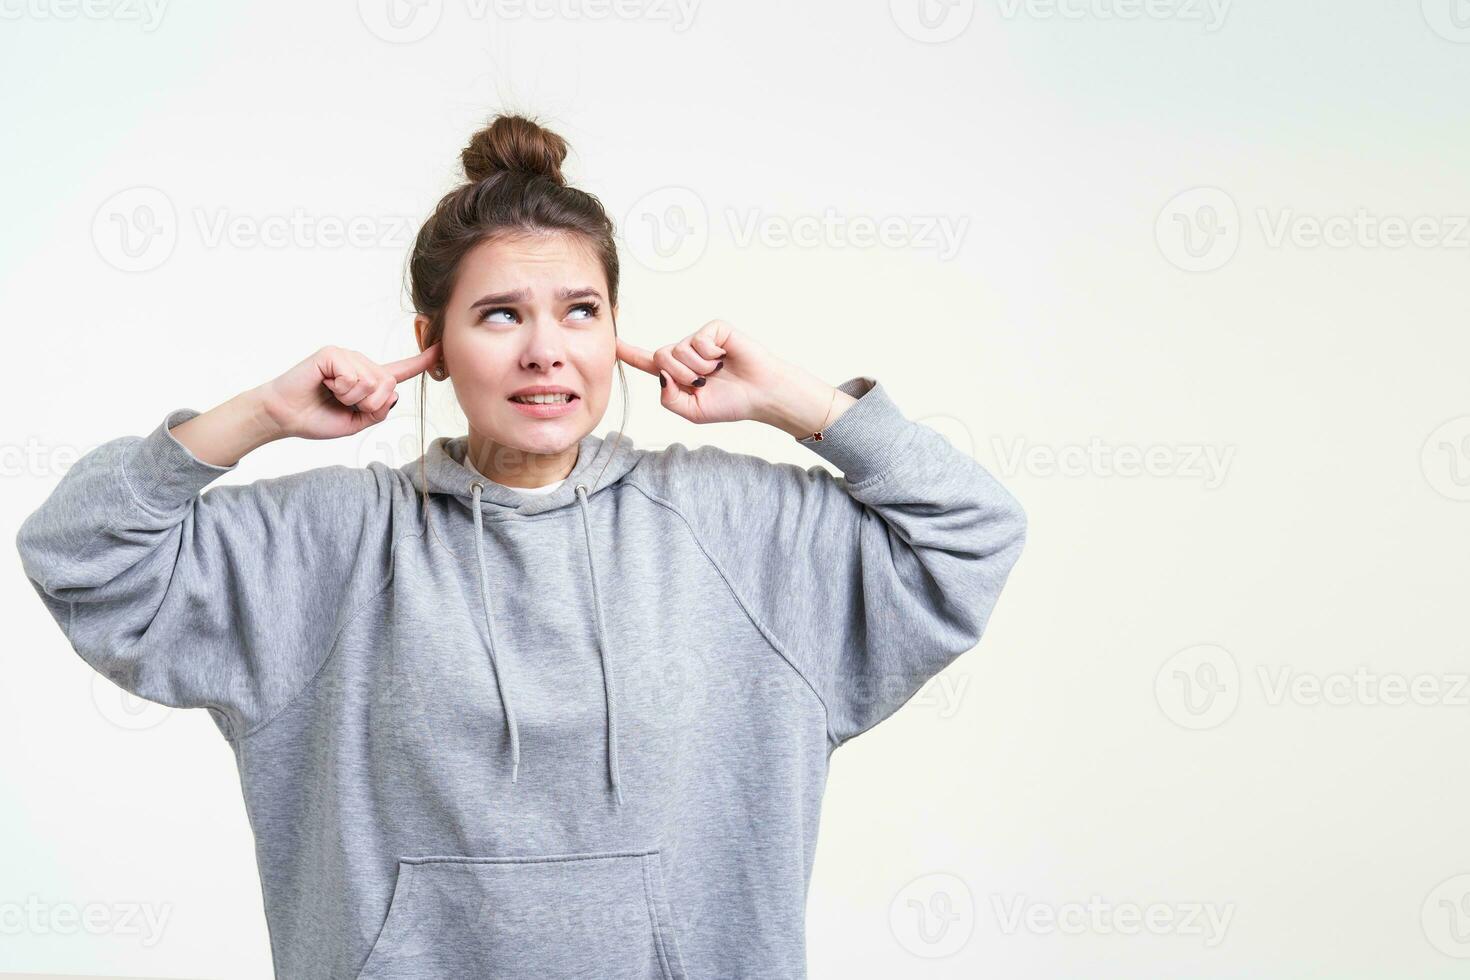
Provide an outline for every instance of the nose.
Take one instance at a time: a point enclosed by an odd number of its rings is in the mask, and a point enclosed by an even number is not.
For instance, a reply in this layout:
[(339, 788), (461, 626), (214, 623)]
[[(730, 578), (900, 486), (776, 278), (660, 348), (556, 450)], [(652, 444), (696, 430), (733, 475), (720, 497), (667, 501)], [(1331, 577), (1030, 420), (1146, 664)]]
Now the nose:
[(539, 315), (528, 321), (528, 329), (521, 359), (523, 369), (534, 371), (545, 371), (565, 365), (562, 332), (554, 318)]

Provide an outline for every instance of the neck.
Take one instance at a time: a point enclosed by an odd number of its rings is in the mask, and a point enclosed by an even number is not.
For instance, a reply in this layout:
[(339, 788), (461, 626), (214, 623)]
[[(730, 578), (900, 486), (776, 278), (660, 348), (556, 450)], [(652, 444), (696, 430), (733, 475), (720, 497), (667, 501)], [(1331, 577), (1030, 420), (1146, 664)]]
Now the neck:
[(477, 471), (496, 483), (515, 488), (535, 488), (545, 486), (569, 476), (576, 464), (579, 454), (579, 443), (575, 442), (562, 451), (546, 454), (536, 453), (500, 444), (471, 430), (468, 436), (465, 461)]

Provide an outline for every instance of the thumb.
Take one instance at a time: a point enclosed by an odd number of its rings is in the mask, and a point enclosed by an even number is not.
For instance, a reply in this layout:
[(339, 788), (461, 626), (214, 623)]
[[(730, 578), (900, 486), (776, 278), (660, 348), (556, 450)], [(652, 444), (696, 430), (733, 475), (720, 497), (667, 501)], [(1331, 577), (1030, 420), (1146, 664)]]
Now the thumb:
[(680, 387), (670, 375), (664, 369), (655, 369), (660, 379), (660, 399), (663, 406), (683, 418), (691, 420), (691, 412), (694, 402), (694, 396)]

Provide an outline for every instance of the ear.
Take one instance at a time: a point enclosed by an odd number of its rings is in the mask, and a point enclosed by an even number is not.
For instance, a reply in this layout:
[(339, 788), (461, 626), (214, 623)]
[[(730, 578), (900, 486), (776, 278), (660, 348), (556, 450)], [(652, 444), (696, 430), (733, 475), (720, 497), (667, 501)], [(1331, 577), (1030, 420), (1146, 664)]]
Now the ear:
[[(429, 346), (425, 343), (431, 320), (428, 315), (420, 313), (415, 315), (414, 322), (415, 338), (421, 352)], [(429, 370), (429, 375), (437, 380), (442, 380), (447, 376), (444, 359), (441, 350), (439, 359)]]

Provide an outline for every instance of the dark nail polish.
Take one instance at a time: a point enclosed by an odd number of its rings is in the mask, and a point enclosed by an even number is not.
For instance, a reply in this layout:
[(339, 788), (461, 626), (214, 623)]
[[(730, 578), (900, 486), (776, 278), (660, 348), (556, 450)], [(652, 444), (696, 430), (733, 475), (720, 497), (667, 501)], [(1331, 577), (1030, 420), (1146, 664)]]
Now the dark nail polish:
[(661, 388), (666, 387), (666, 380), (663, 374), (659, 374), (659, 383)]
[(724, 365), (724, 361), (720, 360), (712, 371), (711, 373), (715, 373), (722, 369)]
[(704, 386), (706, 382), (706, 378), (702, 377), (697, 377), (692, 383), (692, 387), (700, 387)]

